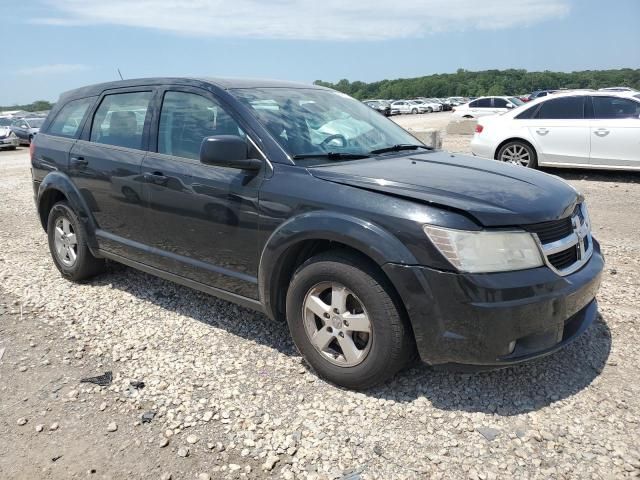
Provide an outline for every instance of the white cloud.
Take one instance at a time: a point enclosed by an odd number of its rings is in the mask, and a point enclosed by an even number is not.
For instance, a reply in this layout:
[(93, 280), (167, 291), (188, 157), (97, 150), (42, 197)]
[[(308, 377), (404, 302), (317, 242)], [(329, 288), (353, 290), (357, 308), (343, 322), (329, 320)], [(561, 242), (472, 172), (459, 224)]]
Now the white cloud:
[(91, 67), (81, 64), (46, 64), (48, 65), (43, 65), (31, 67), (26, 67), (16, 70), (15, 73), (19, 75), (24, 75), (33, 76), (42, 75), (65, 74), (87, 70)]
[(431, 33), (451, 30), (496, 29), (526, 26), (566, 15), (569, 11), (569, 0), (324, 0), (136, 0), (46, 0), (55, 12), (52, 16), (35, 19), (37, 23), (72, 26), (105, 24), (158, 29), (188, 35), (233, 38), (259, 38), (317, 40), (376, 40), (425, 36)]

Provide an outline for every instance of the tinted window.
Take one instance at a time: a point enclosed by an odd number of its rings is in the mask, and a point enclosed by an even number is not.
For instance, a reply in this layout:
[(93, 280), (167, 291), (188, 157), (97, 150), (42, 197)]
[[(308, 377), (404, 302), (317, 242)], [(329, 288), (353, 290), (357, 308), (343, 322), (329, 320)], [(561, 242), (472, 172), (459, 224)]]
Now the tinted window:
[(78, 132), (82, 120), (87, 110), (91, 105), (95, 99), (95, 97), (89, 98), (74, 100), (67, 103), (58, 113), (48, 129), (49, 134), (67, 137), (75, 137)]
[(491, 108), (491, 99), (489, 98), (484, 98), (477, 100), (470, 105), (472, 107), (487, 108)]
[(533, 116), (537, 109), (537, 105), (531, 106), (533, 107), (528, 108), (514, 118), (518, 119), (529, 119), (533, 118)]
[(543, 119), (584, 119), (584, 97), (562, 97), (548, 100), (541, 105), (536, 118)]
[(616, 97), (609, 97), (593, 96), (594, 115), (596, 119), (613, 119), (636, 118), (640, 118), (640, 103), (629, 99)]
[(507, 108), (507, 102), (505, 99), (499, 98), (494, 98), (494, 108)]
[(162, 106), (158, 136), (158, 153), (177, 156), (196, 160), (200, 158), (200, 146), (205, 137), (217, 135), (232, 135), (244, 137), (244, 134), (235, 121), (218, 103), (210, 99), (191, 93), (169, 91), (165, 94)]
[(95, 114), (91, 130), (90, 140), (99, 143), (137, 149), (142, 149), (143, 131), (152, 92), (136, 92), (130, 93), (114, 94), (105, 96)]
[(32, 128), (40, 128), (44, 122), (44, 119), (31, 119), (27, 122), (31, 129)]

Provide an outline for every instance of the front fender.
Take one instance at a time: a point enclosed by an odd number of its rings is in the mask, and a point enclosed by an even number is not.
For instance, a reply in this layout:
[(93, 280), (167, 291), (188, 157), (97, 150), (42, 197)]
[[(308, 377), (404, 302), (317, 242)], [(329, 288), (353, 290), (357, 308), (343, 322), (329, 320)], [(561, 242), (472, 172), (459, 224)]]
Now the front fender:
[(260, 299), (271, 318), (276, 318), (276, 304), (278, 279), (291, 249), (302, 242), (310, 240), (321, 240), (332, 241), (349, 246), (370, 258), (380, 266), (390, 262), (401, 264), (413, 265), (417, 263), (416, 259), (403, 243), (387, 231), (374, 223), (355, 217), (337, 212), (325, 211), (315, 211), (296, 216), (283, 223), (271, 234), (264, 247), (261, 255), (258, 274)]
[(68, 175), (60, 171), (56, 170), (47, 174), (41, 182), (37, 193), (36, 204), (43, 229), (47, 230), (47, 225), (48, 211), (53, 205), (51, 199), (55, 198), (59, 196), (58, 192), (62, 194), (73, 209), (78, 217), (83, 223), (88, 234), (87, 242), (93, 254), (96, 254), (98, 247), (95, 235), (97, 225), (91, 211), (86, 199), (72, 181)]

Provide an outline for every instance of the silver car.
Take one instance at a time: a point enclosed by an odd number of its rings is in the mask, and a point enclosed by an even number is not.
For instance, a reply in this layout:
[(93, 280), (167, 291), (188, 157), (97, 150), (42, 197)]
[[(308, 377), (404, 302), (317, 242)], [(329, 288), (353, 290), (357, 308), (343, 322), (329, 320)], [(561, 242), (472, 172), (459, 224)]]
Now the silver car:
[(19, 142), (18, 138), (15, 134), (11, 129), (11, 125), (12, 121), (11, 118), (4, 118), (0, 117), (0, 149), (14, 149), (18, 146)]
[(30, 144), (34, 136), (38, 133), (40, 128), (44, 122), (45, 118), (19, 118), (12, 121), (11, 128), (12, 130), (18, 138), (20, 143)]

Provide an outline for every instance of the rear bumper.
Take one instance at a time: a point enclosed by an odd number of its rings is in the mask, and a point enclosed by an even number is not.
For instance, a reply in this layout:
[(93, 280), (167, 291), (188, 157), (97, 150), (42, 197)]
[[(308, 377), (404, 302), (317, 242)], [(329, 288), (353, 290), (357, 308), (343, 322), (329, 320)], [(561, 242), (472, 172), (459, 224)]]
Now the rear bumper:
[(486, 138), (486, 134), (483, 138), (483, 134), (479, 134), (475, 133), (470, 145), (472, 154), (483, 158), (494, 159), (495, 146), (493, 142)]
[(586, 330), (597, 316), (596, 298), (604, 262), (598, 243), (594, 241), (594, 254), (582, 269), (563, 278), (545, 267), (522, 271), (486, 274), (463, 274), (439, 271), (424, 267), (387, 264), (384, 269), (401, 296), (409, 316), (422, 360), (432, 365), (455, 364), (478, 366), (504, 366), (520, 363), (547, 355), (565, 346)]

